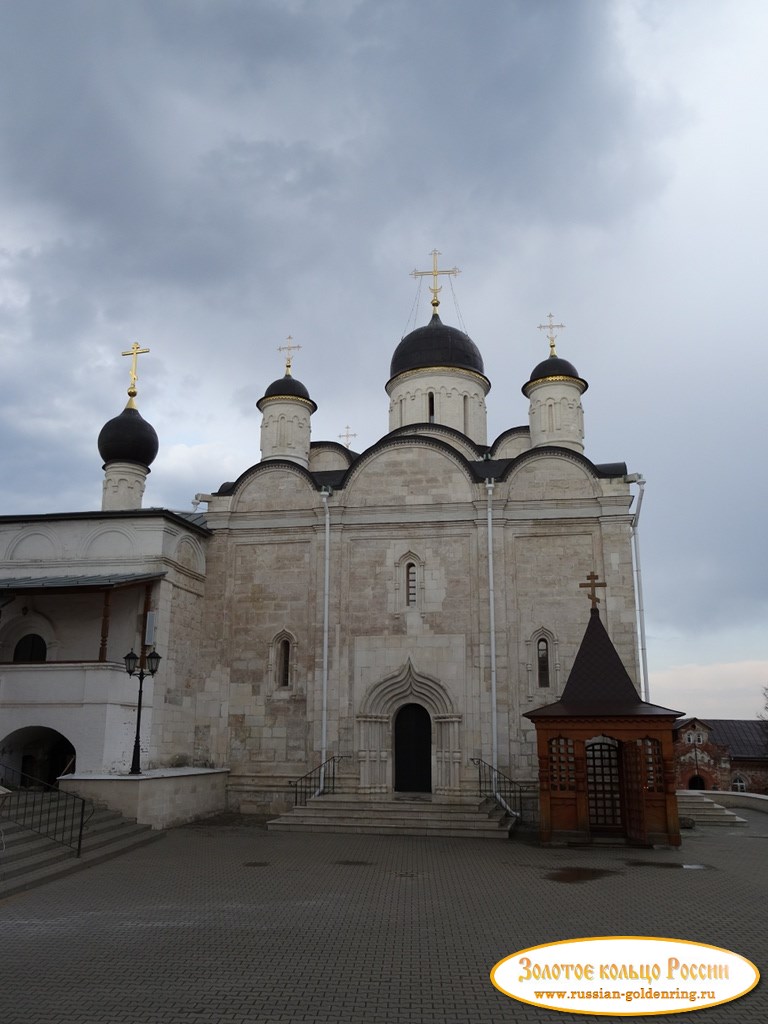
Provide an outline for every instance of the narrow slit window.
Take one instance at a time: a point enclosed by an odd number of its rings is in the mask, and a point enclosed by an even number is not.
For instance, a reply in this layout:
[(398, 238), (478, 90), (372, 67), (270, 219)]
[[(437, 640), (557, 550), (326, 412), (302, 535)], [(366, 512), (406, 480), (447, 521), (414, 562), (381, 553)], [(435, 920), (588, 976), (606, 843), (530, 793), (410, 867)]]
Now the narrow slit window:
[(416, 567), (414, 563), (410, 562), (406, 566), (406, 602), (408, 607), (415, 607), (417, 594)]
[(435, 397), (433, 392), (428, 392), (428, 422), (433, 423), (435, 422)]
[(284, 639), (280, 641), (279, 650), (279, 685), (282, 687), (288, 687), (290, 682), (290, 669), (291, 647), (289, 639)]
[(540, 638), (537, 643), (537, 668), (538, 686), (541, 688), (548, 688), (550, 684), (549, 647), (547, 639)]

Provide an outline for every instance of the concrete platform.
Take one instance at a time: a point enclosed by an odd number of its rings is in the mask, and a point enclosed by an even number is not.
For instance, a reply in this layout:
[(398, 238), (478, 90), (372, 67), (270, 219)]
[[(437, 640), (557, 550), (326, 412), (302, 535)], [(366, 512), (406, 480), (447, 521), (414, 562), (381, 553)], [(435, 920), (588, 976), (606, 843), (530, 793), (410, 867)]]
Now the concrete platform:
[[(5, 1024), (271, 1024), (285, 1021), (324, 1024), (584, 1024), (586, 1017), (513, 1002), (490, 985), (489, 970), (502, 957), (525, 947), (566, 938), (622, 934), (679, 937), (724, 947), (751, 958), (764, 974), (768, 966), (767, 894), (768, 815), (743, 813), (747, 827), (694, 830), (677, 850), (542, 849), (523, 831), (507, 842), (272, 832), (254, 818), (227, 816), (170, 830), (165, 839), (73, 876), (0, 901), (3, 943), (0, 1019)], [(768, 1018), (768, 987), (764, 981), (743, 999), (690, 1015), (706, 1024), (758, 1024)], [(680, 1024), (682, 1016), (654, 1016), (655, 1021)]]

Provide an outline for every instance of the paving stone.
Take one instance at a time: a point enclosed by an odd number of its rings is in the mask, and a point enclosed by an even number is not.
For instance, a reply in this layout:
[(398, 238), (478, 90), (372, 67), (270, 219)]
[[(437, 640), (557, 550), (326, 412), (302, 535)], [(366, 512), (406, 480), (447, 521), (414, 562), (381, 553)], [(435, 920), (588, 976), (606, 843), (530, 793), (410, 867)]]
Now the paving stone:
[[(154, 1024), (311, 1022), (315, 1024), (443, 1024), (584, 1021), (584, 1015), (552, 1012), (512, 1001), (492, 987), (488, 972), (500, 958), (518, 949), (558, 939), (607, 934), (640, 934), (694, 939), (740, 952), (765, 971), (768, 949), (764, 910), (768, 893), (768, 815), (752, 814), (746, 828), (701, 830), (685, 836), (680, 850), (636, 850), (625, 848), (542, 849), (522, 833), (508, 842), (357, 835), (278, 833), (235, 820), (172, 829), (165, 842), (137, 849), (118, 859), (0, 901), (3, 947), (0, 963), (0, 1020), (5, 1024)], [(702, 1011), (707, 1024), (762, 1021), (768, 1017), (766, 987), (761, 985), (737, 1002)], [(654, 1018), (679, 1024), (678, 1013)], [(704, 869), (684, 869), (683, 864), (704, 864)]]

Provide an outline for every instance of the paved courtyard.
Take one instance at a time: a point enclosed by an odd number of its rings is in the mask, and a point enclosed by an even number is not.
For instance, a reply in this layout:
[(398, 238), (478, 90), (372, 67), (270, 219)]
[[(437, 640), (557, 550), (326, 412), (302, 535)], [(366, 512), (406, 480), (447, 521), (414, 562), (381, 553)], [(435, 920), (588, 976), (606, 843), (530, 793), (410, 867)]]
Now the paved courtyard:
[[(0, 902), (0, 1023), (5, 1024), (205, 1024), (252, 1022), (363, 1022), (367, 1024), (584, 1021), (585, 1016), (542, 1009), (509, 999), (490, 985), (489, 970), (501, 958), (524, 947), (570, 937), (619, 934), (681, 937), (725, 947), (752, 959), (761, 971), (768, 969), (768, 815), (754, 813), (747, 830), (711, 829), (687, 833), (679, 852), (604, 848), (543, 850), (521, 835), (509, 842), (270, 833), (258, 824), (234, 817), (172, 830), (164, 840), (120, 858)], [(694, 1012), (703, 1024), (733, 1024), (768, 1020), (768, 981), (734, 1003)], [(676, 1014), (652, 1018), (680, 1023)]]

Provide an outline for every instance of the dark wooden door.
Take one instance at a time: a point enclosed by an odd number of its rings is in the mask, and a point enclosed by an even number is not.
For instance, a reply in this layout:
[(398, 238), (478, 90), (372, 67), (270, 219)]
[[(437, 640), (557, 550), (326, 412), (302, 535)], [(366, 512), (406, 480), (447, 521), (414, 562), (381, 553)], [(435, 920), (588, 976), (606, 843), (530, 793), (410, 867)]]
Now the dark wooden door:
[(597, 833), (616, 833), (622, 831), (621, 784), (618, 745), (616, 741), (605, 739), (586, 744), (586, 760), (590, 831)]
[(431, 719), (425, 708), (418, 704), (410, 703), (400, 708), (395, 717), (394, 730), (394, 749), (395, 767), (394, 790), (401, 792), (431, 792)]

